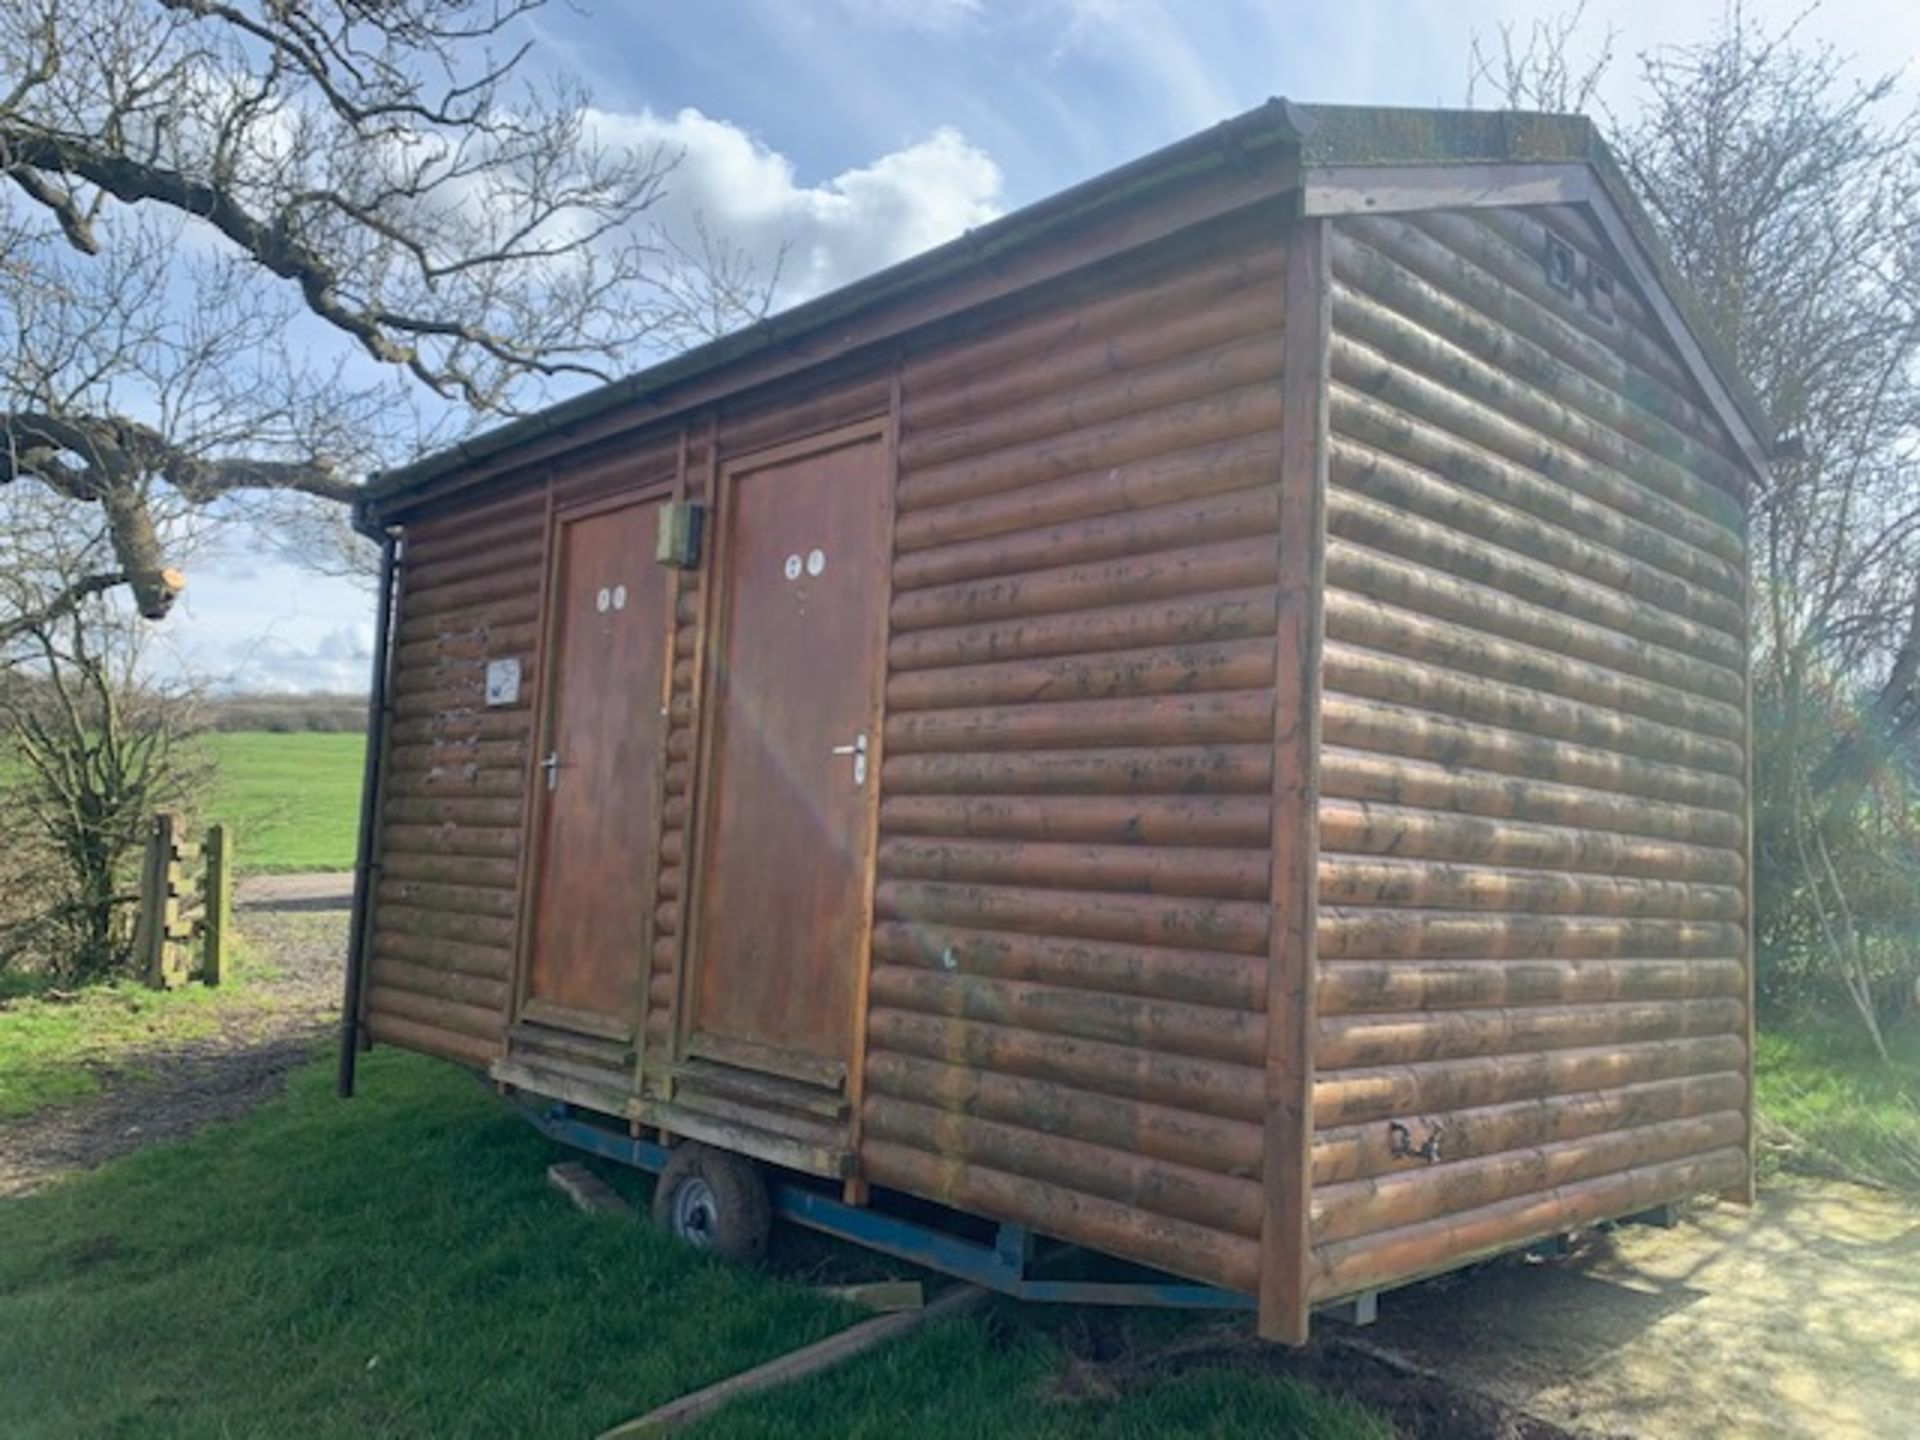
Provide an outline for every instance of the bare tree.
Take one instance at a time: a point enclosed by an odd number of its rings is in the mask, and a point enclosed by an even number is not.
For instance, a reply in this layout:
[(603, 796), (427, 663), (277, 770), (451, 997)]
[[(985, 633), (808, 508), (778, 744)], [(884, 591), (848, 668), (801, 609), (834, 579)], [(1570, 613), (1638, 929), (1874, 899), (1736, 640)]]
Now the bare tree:
[(783, 242), (766, 269), (748, 250), (713, 232), (702, 211), (692, 215), (685, 235), (660, 226), (653, 232), (661, 260), (653, 280), (665, 300), (655, 338), (671, 351), (719, 337), (763, 319), (771, 310), (791, 247)]
[[(1896, 106), (1892, 79), (1850, 84), (1834, 51), (1766, 32), (1738, 10), (1712, 42), (1648, 57), (1644, 69), (1650, 105), (1624, 139), (1624, 160), (1667, 232), (1676, 261), (1765, 398), (1778, 427), (1798, 440), (1798, 458), (1782, 457), (1754, 515), (1761, 626), (1756, 657), (1757, 742), (1763, 747), (1755, 799), (1762, 928), (1777, 931), (1793, 909), (1809, 914), (1837, 979), (1882, 1055), (1873, 974), (1915, 965), (1896, 918), (1920, 900), (1912, 879), (1920, 851), (1908, 778), (1920, 725), (1920, 294), (1911, 282), (1920, 234), (1920, 127)], [(1891, 850), (1907, 861), (1890, 869), (1878, 861)]]
[(700, 224), (683, 240), (653, 220), (676, 155), (599, 144), (584, 91), (527, 74), (526, 21), (546, 0), (12, 0), (0, 8), (0, 751), (1, 817), (44, 862), (10, 937), (32, 935), (52, 965), (83, 976), (112, 970), (124, 955), (126, 862), (146, 813), (189, 778), (179, 698), (140, 679), (138, 631), (119, 595), (150, 620), (166, 615), (192, 557), (223, 527), (243, 526), (323, 570), (364, 571), (371, 550), (349, 530), (349, 507), (366, 472), (570, 386), (610, 376), (643, 351), (670, 347), (764, 315), (776, 282)]
[(163, 616), (181, 581), (175, 560), (206, 521), (248, 515), (338, 538), (360, 474), (467, 424), (548, 397), (551, 388), (609, 376), (639, 350), (763, 313), (773, 287), (703, 232), (677, 249), (648, 222), (677, 157), (598, 144), (583, 91), (527, 76), (523, 23), (541, 0), (16, 0), (0, 10), (0, 369), (0, 487), (32, 487), (39, 503), (86, 507), (102, 522), (100, 562), (65, 591), (39, 587), (43, 611), (13, 609), (9, 626), (49, 620), (123, 581), (146, 617)]
[(1618, 32), (1611, 24), (1601, 33), (1591, 55), (1581, 56), (1576, 52), (1589, 35), (1586, 0), (1580, 0), (1569, 11), (1534, 19), (1523, 36), (1515, 21), (1503, 21), (1497, 28), (1497, 41), (1490, 41), (1476, 32), (1471, 38), (1468, 59), (1467, 105), (1476, 106), (1484, 88), (1503, 108), (1585, 114), (1597, 104), (1599, 88), (1614, 63)]
[(65, 980), (96, 980), (124, 970), (130, 961), (137, 896), (133, 874), (148, 819), (154, 811), (190, 801), (200, 770), (184, 752), (194, 714), (184, 695), (141, 677), (138, 661), (139, 633), (126, 618), (96, 613), (105, 603), (95, 599), (30, 630), (35, 666), (7, 674), (0, 686), (0, 736), (14, 760), (1, 791), (14, 831), (9, 863), (35, 870), (32, 896), (23, 904), (11, 895), (0, 917), (0, 967), (26, 960)]

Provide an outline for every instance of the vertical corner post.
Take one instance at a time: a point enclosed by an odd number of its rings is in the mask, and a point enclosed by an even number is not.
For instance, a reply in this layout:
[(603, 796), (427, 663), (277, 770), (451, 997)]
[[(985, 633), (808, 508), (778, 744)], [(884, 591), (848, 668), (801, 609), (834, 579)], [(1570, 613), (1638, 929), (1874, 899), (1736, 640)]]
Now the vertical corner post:
[(1753, 679), (1752, 650), (1754, 591), (1752, 568), (1752, 531), (1750, 517), (1742, 532), (1743, 552), (1742, 605), (1744, 658), (1743, 731), (1744, 765), (1742, 806), (1744, 869), (1742, 888), (1744, 931), (1742, 958), (1745, 966), (1744, 1069), (1745, 1168), (1740, 1183), (1722, 1194), (1729, 1202), (1750, 1207), (1757, 1201), (1758, 1132), (1755, 1092), (1755, 1048), (1757, 1036), (1757, 993), (1753, 794), (1754, 772)]
[(1313, 1119), (1321, 653), (1323, 627), (1324, 511), (1327, 468), (1329, 341), (1331, 314), (1328, 219), (1302, 216), (1294, 221), (1288, 239), (1284, 281), (1284, 312), (1271, 856), (1271, 924), (1266, 993), (1265, 1123), (1258, 1329), (1261, 1337), (1297, 1345), (1308, 1339), (1311, 1308), (1310, 1239)]

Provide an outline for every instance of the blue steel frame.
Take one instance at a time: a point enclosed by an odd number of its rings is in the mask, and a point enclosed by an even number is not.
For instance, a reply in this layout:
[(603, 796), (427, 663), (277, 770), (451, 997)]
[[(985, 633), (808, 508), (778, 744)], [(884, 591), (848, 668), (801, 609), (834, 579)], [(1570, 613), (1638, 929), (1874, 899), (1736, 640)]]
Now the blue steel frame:
[[(1202, 1284), (1176, 1280), (1107, 1282), (1039, 1278), (1030, 1273), (1035, 1254), (1034, 1237), (1024, 1225), (1000, 1224), (991, 1247), (876, 1209), (848, 1205), (831, 1196), (788, 1179), (769, 1167), (767, 1175), (774, 1214), (806, 1227), (1019, 1299), (1040, 1302), (1252, 1311), (1257, 1305), (1254, 1297)], [(594, 1124), (565, 1102), (530, 1103), (530, 1099), (511, 1103), (533, 1126), (556, 1141), (618, 1163), (657, 1174), (670, 1158), (667, 1147)]]

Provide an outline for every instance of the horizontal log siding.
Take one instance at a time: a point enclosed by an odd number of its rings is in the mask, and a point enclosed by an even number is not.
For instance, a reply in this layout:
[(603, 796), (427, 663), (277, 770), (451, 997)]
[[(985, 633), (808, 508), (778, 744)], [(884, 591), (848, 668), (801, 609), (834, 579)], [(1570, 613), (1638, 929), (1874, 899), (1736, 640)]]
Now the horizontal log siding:
[(1077, 296), (906, 358), (861, 1163), (869, 1179), (1243, 1291), (1257, 1285), (1268, 909), (1282, 256), (1269, 228), (1257, 243), (1214, 244), (1108, 291)]
[[(1500, 211), (1347, 219), (1335, 231), (1320, 864), (1313, 1291), (1321, 1299), (1394, 1282), (1534, 1237), (1740, 1179), (1746, 1108), (1744, 535), (1732, 449), (1622, 283), (1620, 314), (1611, 325), (1547, 289), (1540, 259), (1548, 226), (1590, 251), (1592, 239), (1552, 212)], [(1436, 1161), (1394, 1154), (1438, 1135)]]
[[(528, 481), (498, 499), (420, 518), (407, 524), (398, 602), (388, 762), (378, 841), (382, 876), (375, 891), (366, 1023), (375, 1039), (479, 1065), (499, 1054), (509, 1009), (529, 739), (532, 722), (546, 496), (544, 483)], [(485, 664), (495, 658), (518, 658), (522, 667), (521, 699), (511, 707), (488, 708), (484, 702)]]

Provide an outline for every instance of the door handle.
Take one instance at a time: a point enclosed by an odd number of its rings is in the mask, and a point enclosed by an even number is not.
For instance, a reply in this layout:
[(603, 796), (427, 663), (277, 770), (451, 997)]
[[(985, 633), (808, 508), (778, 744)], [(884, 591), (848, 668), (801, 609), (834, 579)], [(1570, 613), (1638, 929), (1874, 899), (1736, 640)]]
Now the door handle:
[(851, 756), (853, 760), (853, 778), (856, 786), (863, 786), (867, 775), (868, 763), (868, 735), (862, 731), (852, 743), (833, 746), (830, 753), (836, 756)]
[(538, 763), (546, 775), (546, 787), (550, 793), (557, 788), (557, 772), (561, 766), (561, 762), (556, 751), (552, 751)]

